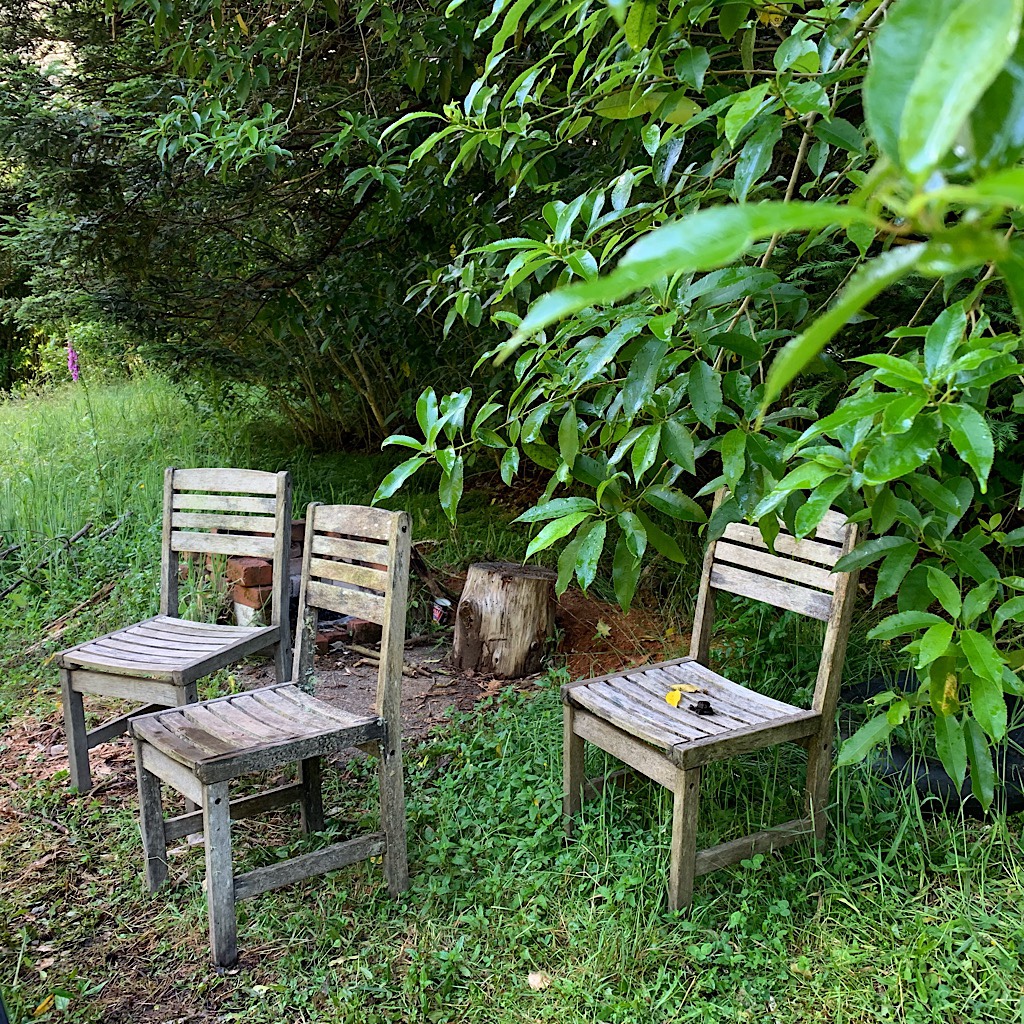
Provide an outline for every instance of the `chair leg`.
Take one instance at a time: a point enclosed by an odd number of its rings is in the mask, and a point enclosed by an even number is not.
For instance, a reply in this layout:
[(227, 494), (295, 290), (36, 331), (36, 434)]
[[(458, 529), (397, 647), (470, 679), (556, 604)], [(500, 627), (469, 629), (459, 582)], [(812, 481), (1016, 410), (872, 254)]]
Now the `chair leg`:
[(573, 728), (574, 710), (569, 704), (563, 706), (563, 825), (566, 836), (571, 836), (574, 828), (573, 817), (581, 810), (584, 781), (584, 740), (575, 733)]
[(149, 891), (154, 892), (167, 881), (168, 874), (167, 851), (160, 783), (160, 779), (142, 766), (142, 743), (135, 739), (134, 744), (140, 808), (140, 826), (145, 862), (145, 875)]
[(701, 769), (697, 768), (679, 771), (673, 788), (674, 800), (670, 856), (669, 909), (675, 911), (689, 907), (692, 902), (696, 848), (697, 822), (698, 817)]
[(384, 869), (389, 891), (394, 898), (409, 888), (409, 880), (403, 771), (400, 741), (395, 743), (392, 750), (390, 740), (386, 739), (381, 744), (379, 766), (380, 814), (382, 830), (385, 834), (386, 846), (384, 857)]
[(230, 966), (237, 961), (237, 929), (231, 849), (229, 792), (226, 781), (203, 786), (203, 813), (205, 840), (206, 884), (211, 950), (213, 961), (218, 966)]
[(286, 682), (291, 680), (291, 671), (292, 667), (291, 662), (292, 654), (290, 644), (283, 642), (279, 642), (274, 647), (275, 676), (278, 683)]
[(69, 762), (71, 786), (79, 792), (84, 792), (92, 787), (89, 758), (89, 748), (82, 693), (72, 689), (72, 672), (67, 669), (60, 669), (61, 678), (64, 726)]
[(813, 737), (807, 747), (808, 751), (806, 794), (807, 812), (813, 823), (815, 841), (822, 842), (826, 839), (828, 825), (827, 812), (829, 801), (830, 777), (832, 765), (833, 731), (830, 722), (819, 734)]
[[(193, 682), (176, 688), (175, 694), (176, 702), (176, 706), (182, 706), (198, 702), (198, 682)], [(184, 798), (184, 809), (185, 813), (191, 813), (198, 809), (196, 805), (191, 799)]]
[(323, 831), (325, 826), (323, 808), (321, 759), (316, 756), (299, 761), (298, 781), (303, 790), (300, 797), (300, 813), (302, 830), (307, 833)]

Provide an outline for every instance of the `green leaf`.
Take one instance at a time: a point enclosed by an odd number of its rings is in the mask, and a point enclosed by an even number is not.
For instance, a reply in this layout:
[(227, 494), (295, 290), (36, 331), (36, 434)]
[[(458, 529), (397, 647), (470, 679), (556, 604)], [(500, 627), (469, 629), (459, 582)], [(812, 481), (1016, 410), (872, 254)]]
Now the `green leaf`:
[(940, 406), (940, 415), (949, 432), (951, 441), (960, 456), (970, 465), (978, 480), (982, 493), (986, 493), (988, 476), (991, 469), (994, 456), (994, 444), (990, 428), (983, 415), (972, 406), (962, 403), (956, 404), (944, 404)]
[(689, 428), (677, 419), (671, 419), (664, 422), (662, 426), (661, 441), (663, 449), (668, 458), (692, 475), (696, 472), (696, 466), (693, 439)]
[(873, 600), (873, 606), (877, 606), (881, 602), (895, 595), (913, 564), (919, 550), (916, 543), (893, 551), (883, 561), (878, 572)]
[(746, 464), (745, 457), (746, 440), (747, 436), (746, 432), (739, 428), (735, 428), (723, 436), (721, 443), (721, 452), (723, 471), (728, 489), (734, 491), (745, 469)]
[(590, 523), (582, 528), (576, 536), (564, 546), (558, 557), (558, 573), (556, 583), (556, 595), (560, 597), (565, 592), (572, 580), (575, 573), (577, 555), (580, 547), (587, 533), (596, 523)]
[(391, 497), (413, 473), (428, 461), (427, 457), (417, 456), (404, 461), (387, 474), (379, 486), (372, 500), (372, 504), (376, 504), (380, 501)]
[(863, 136), (858, 128), (845, 119), (836, 117), (829, 121), (821, 120), (816, 123), (813, 128), (814, 133), (821, 141), (859, 155), (865, 153), (866, 148)]
[(850, 552), (839, 559), (835, 565), (835, 572), (849, 572), (859, 569), (896, 550), (916, 550), (917, 546), (912, 540), (906, 537), (894, 536), (887, 536), (871, 539), (860, 544)]
[(971, 770), (972, 793), (986, 812), (994, 800), (995, 772), (991, 752), (985, 735), (980, 725), (973, 718), (967, 717), (965, 723), (965, 736), (967, 757)]
[(987, 676), (972, 675), (970, 687), (971, 711), (974, 718), (989, 737), (998, 742), (1005, 736), (1007, 725), (1007, 709), (1001, 678), (995, 681)]
[(1001, 684), (1003, 661), (990, 640), (982, 634), (970, 629), (962, 629), (959, 635), (960, 646), (966, 656), (971, 669), (976, 675), (984, 677)]
[(704, 76), (710, 65), (710, 58), (706, 49), (700, 46), (694, 47), (690, 46), (675, 60), (674, 71), (677, 78), (692, 89), (699, 91), (703, 89)]
[(782, 118), (774, 117), (767, 120), (754, 133), (744, 146), (737, 161), (731, 193), (734, 199), (741, 202), (745, 200), (751, 188), (770, 169), (775, 147), (782, 137)]
[(572, 513), (581, 512), (597, 512), (597, 504), (593, 499), (586, 497), (568, 497), (554, 499), (532, 507), (515, 519), (515, 523), (529, 523), (559, 518)]
[(570, 406), (560, 421), (558, 432), (559, 453), (563, 461), (571, 469), (575, 462), (579, 449), (579, 437), (577, 416), (574, 406)]
[(714, 429), (717, 417), (723, 406), (723, 399), (719, 372), (705, 362), (698, 360), (690, 368), (687, 391), (695, 414), (700, 421), (711, 429)]
[(981, 584), (989, 579), (998, 578), (1000, 574), (998, 569), (979, 547), (969, 542), (946, 540), (943, 545), (946, 551), (953, 559), (961, 571)]
[(668, 348), (666, 342), (656, 339), (652, 339), (644, 344), (632, 360), (623, 390), (623, 411), (630, 420), (640, 411), (653, 396), (660, 367)]
[(912, 427), (915, 418), (921, 411), (927, 403), (927, 398), (923, 395), (910, 394), (893, 398), (886, 407), (883, 415), (882, 428), (883, 434), (889, 436), (904, 433)]
[(947, 307), (929, 328), (925, 336), (924, 352), (925, 370), (929, 376), (936, 376), (953, 361), (956, 351), (963, 339), (967, 326), (967, 318), (963, 302)]
[(649, 545), (655, 549), (659, 554), (678, 564), (687, 564), (689, 560), (683, 552), (674, 538), (665, 532), (658, 526), (644, 512), (636, 512), (637, 516), (644, 527)]
[(837, 761), (838, 766), (845, 766), (862, 761), (868, 754), (873, 749), (888, 738), (894, 727), (889, 721), (887, 716), (883, 714), (870, 720), (862, 726), (842, 744)]
[(908, 633), (934, 625), (943, 624), (945, 620), (933, 613), (918, 611), (907, 611), (888, 616), (884, 619), (868, 633), (868, 638), (872, 640), (890, 640)]
[(591, 512), (582, 511), (569, 514), (548, 523), (529, 544), (525, 557), (528, 559), (534, 554), (549, 547), (557, 541), (570, 533), (583, 522), (592, 516)]
[(455, 460), (451, 470), (442, 474), (438, 492), (442, 508), (450, 522), (455, 523), (456, 519), (458, 506), (463, 493), (464, 477), (464, 467), (463, 458), (460, 454)]
[(730, 145), (734, 145), (741, 131), (760, 110), (766, 99), (769, 87), (767, 83), (762, 84), (737, 94), (732, 103), (724, 121), (724, 131), (726, 138)]
[(604, 519), (595, 524), (587, 533), (582, 542), (577, 553), (576, 566), (576, 575), (582, 589), (586, 591), (594, 580), (605, 541), (607, 530), (607, 523)]
[(987, 611), (995, 595), (998, 584), (995, 578), (982, 583), (967, 593), (963, 600), (962, 621), (965, 626), (969, 625), (973, 622), (982, 614)]
[(921, 638), (916, 667), (921, 670), (926, 667), (945, 654), (951, 642), (954, 628), (951, 623), (941, 623), (929, 627)]
[(1020, 622), (1024, 620), (1024, 594), (1010, 599), (999, 607), (993, 617), (992, 628), (993, 634), (997, 633), (1005, 622), (1011, 620)]
[(822, 315), (804, 332), (786, 344), (774, 359), (766, 380), (762, 408), (767, 408), (849, 320), (881, 292), (897, 281), (909, 274), (925, 253), (925, 245), (916, 243), (893, 248), (865, 264), (856, 272), (834, 306)]
[(646, 489), (643, 493), (644, 500), (654, 508), (677, 520), (689, 522), (702, 523), (707, 522), (707, 517), (698, 504), (686, 494), (676, 488), (662, 485), (654, 485)]
[(935, 451), (940, 434), (939, 422), (935, 414), (927, 414), (917, 418), (909, 430), (902, 434), (897, 442), (878, 442), (868, 455), (863, 469), (865, 483), (877, 485), (906, 475), (924, 464)]
[(929, 566), (927, 570), (928, 585), (931, 592), (939, 601), (946, 612), (952, 616), (958, 617), (962, 609), (961, 591), (947, 574), (935, 567)]
[(506, 486), (510, 486), (519, 468), (520, 460), (520, 454), (518, 448), (514, 446), (510, 446), (503, 454), (501, 459), (500, 470), (501, 477)]
[(963, 729), (959, 719), (952, 715), (939, 715), (935, 719), (936, 747), (941, 763), (959, 791), (966, 777), (967, 757), (966, 744)]
[(886, 156), (921, 180), (944, 157), (977, 102), (995, 78), (1014, 49), (1020, 29), (1021, 0), (902, 0), (894, 5), (872, 41), (872, 57), (862, 93), (867, 124)]
[(850, 483), (850, 476), (838, 475), (824, 481), (813, 490), (797, 511), (795, 522), (797, 537), (806, 537), (814, 532), (827, 512), (831, 509), (833, 502), (846, 490)]
[[(867, 212), (857, 208), (826, 203), (766, 202), (757, 204), (721, 205), (702, 210), (649, 232), (632, 245), (613, 273), (597, 280), (572, 285), (546, 294), (535, 303), (504, 350), (505, 356), (527, 338), (555, 321), (594, 304), (608, 305), (635, 291), (648, 286), (661, 277), (679, 272), (709, 270), (731, 264), (757, 240), (801, 230), (818, 230), (834, 225), (845, 227), (858, 222), (875, 223)], [(901, 253), (920, 248), (911, 245), (898, 247)]]
[(633, 555), (628, 546), (625, 535), (621, 535), (617, 541), (613, 557), (612, 578), (614, 593), (619, 604), (625, 612), (629, 611), (639, 578), (642, 564), (641, 560)]
[(636, 514), (630, 511), (624, 511), (618, 515), (617, 521), (623, 532), (628, 549), (636, 559), (642, 559), (646, 550), (647, 540), (647, 533), (642, 522)]
[(661, 424), (651, 424), (644, 428), (634, 444), (631, 453), (631, 462), (634, 478), (637, 483), (644, 474), (656, 461), (660, 443)]
[(726, 0), (722, 7), (718, 23), (720, 33), (728, 42), (746, 19), (750, 10), (750, 4), (739, 0)]
[(634, 52), (641, 50), (645, 47), (658, 23), (658, 5), (657, 0), (633, 0), (625, 22), (625, 35), (627, 43)]

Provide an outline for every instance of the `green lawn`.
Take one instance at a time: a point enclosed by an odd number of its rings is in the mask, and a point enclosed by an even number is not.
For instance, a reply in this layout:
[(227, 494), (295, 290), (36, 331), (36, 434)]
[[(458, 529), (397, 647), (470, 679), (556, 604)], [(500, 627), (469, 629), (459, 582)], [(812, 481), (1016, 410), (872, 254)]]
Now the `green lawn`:
[[(113, 538), (85, 544), (0, 603), (0, 759), (5, 775), (0, 806), (0, 988), (16, 1020), (251, 1022), (589, 1021), (1013, 1021), (1024, 1017), (1021, 821), (932, 821), (861, 768), (839, 770), (834, 778), (835, 828), (827, 850), (796, 847), (699, 880), (691, 914), (665, 911), (669, 808), (666, 794), (640, 787), (586, 806), (576, 839), (567, 844), (560, 831), (561, 723), (557, 667), (529, 693), (509, 692), (407, 754), (412, 889), (398, 905), (388, 900), (379, 864), (357, 866), (240, 904), (241, 963), (222, 974), (208, 966), (200, 847), (184, 848), (172, 861), (173, 886), (154, 898), (144, 891), (130, 762), (88, 797), (70, 796), (48, 747), (60, 742), (58, 680), (44, 653), (27, 660), (20, 653), (52, 621), (113, 577), (120, 581), (112, 599), (88, 611), (57, 647), (154, 609), (161, 473), (167, 463), (287, 466), (295, 474), (298, 506), (310, 499), (366, 501), (389, 460), (296, 452), (267, 429), (255, 434), (189, 406), (165, 383), (149, 380), (90, 390), (72, 389), (0, 410), (0, 547), (23, 539), (30, 566), (90, 518), (100, 527), (130, 508), (135, 513)], [(711, 842), (790, 816), (802, 781), (799, 758), (784, 750), (717, 766), (706, 773), (702, 841)], [(773, 691), (792, 696), (813, 666), (815, 631), (748, 612), (738, 614), (717, 636), (724, 660), (742, 677), (754, 665)], [(414, 515), (416, 535), (441, 540), (436, 559), (453, 563), (521, 553), (524, 539), (492, 496), (477, 490), (458, 534), (449, 533), (427, 492), (402, 497)], [(328, 801), (342, 834), (374, 819), (373, 774), (364, 760), (333, 774)], [(298, 839), (291, 816), (277, 815), (237, 827), (236, 858), (248, 867), (283, 856)], [(851, 647), (848, 677), (875, 671), (862, 624)], [(550, 986), (531, 990), (529, 973), (545, 972)]]

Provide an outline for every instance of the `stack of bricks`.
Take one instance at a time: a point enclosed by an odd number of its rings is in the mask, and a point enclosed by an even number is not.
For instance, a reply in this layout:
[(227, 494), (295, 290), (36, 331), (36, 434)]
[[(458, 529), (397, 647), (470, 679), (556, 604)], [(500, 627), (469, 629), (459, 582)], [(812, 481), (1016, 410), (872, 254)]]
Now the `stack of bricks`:
[[(228, 556), (226, 574), (230, 600), (235, 608), (236, 621), (240, 624), (249, 625), (257, 615), (263, 615), (265, 621), (271, 605), (273, 592), (273, 564), (271, 560), (250, 556)], [(292, 524), (290, 561), (301, 558), (305, 529), (305, 520), (294, 520)]]

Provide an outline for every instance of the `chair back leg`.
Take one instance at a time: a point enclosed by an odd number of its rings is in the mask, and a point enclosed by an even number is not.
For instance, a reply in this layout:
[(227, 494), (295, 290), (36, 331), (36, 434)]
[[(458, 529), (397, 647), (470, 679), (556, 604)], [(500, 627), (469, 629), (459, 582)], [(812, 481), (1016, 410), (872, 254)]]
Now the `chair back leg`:
[(234, 883), (231, 850), (231, 827), (229, 793), (227, 781), (202, 786), (203, 819), (204, 823), (207, 899), (211, 949), (214, 962), (217, 966), (231, 966), (236, 962), (238, 954)]
[(392, 745), (387, 736), (381, 743), (381, 754), (379, 762), (379, 780), (381, 828), (386, 838), (386, 847), (384, 855), (384, 870), (390, 894), (393, 898), (410, 887), (408, 864), (403, 770), (400, 743), (396, 744), (397, 749), (389, 749)]
[(806, 791), (807, 815), (812, 821), (815, 840), (822, 843), (826, 838), (828, 826), (827, 809), (829, 804), (830, 778), (835, 727), (832, 717), (822, 720), (820, 731), (810, 739), (807, 748), (808, 753)]

